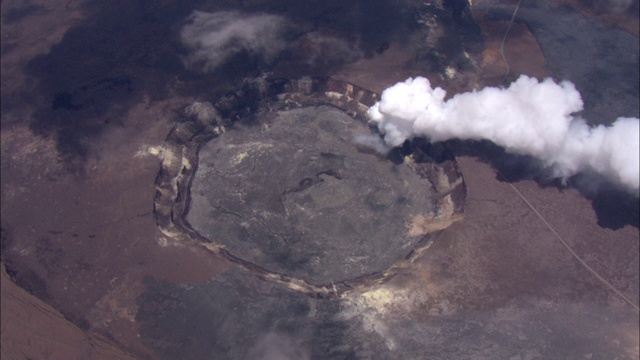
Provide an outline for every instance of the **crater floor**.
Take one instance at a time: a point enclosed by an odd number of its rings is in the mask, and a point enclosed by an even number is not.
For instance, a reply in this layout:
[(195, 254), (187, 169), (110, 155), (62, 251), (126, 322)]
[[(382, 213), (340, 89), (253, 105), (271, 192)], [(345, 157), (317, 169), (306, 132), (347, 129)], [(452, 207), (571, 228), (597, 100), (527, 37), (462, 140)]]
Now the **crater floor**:
[(355, 278), (387, 269), (396, 260), (407, 256), (425, 235), (412, 230), (412, 223), (418, 219), (430, 217), (434, 210), (432, 187), (428, 179), (421, 177), (406, 163), (397, 164), (372, 152), (360, 151), (353, 141), (355, 136), (369, 134), (368, 127), (340, 110), (329, 106), (303, 108), (256, 115), (203, 145), (199, 153), (199, 164), (191, 186), (191, 200), (186, 220), (201, 235), (222, 245), (235, 256), (273, 272), (301, 278), (312, 284), (327, 284)]

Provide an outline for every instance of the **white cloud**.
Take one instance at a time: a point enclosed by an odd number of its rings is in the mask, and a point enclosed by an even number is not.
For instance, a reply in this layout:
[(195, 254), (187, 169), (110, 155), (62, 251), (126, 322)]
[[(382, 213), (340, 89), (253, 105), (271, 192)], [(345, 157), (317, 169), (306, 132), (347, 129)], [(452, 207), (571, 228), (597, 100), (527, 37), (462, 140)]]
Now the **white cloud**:
[(479, 91), (457, 94), (445, 102), (446, 92), (440, 88), (433, 89), (426, 78), (419, 77), (399, 83), (385, 90), (379, 102), (369, 109), (371, 119), (385, 136), (385, 141), (392, 146), (398, 146), (407, 139), (417, 136), (424, 136), (435, 142), (453, 139), (489, 140), (512, 153), (532, 156), (541, 160), (557, 176), (565, 179), (585, 170), (597, 172), (626, 187), (638, 195), (640, 178), (640, 132), (638, 118), (620, 118), (610, 127), (600, 126), (591, 128), (583, 120), (571, 115), (583, 109), (581, 96), (572, 83), (566, 81), (558, 84), (549, 78), (541, 82), (534, 78), (522, 76), (506, 89), (489, 87)]
[(186, 67), (190, 69), (205, 72), (211, 71), (222, 65), (233, 56), (244, 51), (260, 58), (266, 62), (270, 62), (287, 46), (282, 36), (287, 23), (285, 18), (276, 15), (262, 14), (245, 15), (232, 11), (225, 11), (210, 13), (195, 10), (189, 17), (189, 24), (184, 27), (181, 32), (181, 40), (190, 52), (183, 60)]

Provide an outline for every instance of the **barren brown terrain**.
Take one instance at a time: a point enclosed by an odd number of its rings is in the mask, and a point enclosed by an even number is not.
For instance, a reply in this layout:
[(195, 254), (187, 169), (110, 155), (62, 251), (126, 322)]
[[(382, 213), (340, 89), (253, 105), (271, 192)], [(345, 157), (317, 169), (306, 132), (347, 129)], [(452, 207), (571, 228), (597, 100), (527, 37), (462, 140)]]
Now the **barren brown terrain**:
[[(638, 310), (640, 275), (638, 198), (606, 185), (592, 191), (580, 177), (568, 185), (548, 180), (532, 169), (527, 159), (508, 155), (491, 144), (456, 142), (449, 143), (467, 187), (464, 217), (441, 232), (424, 254), (385, 283), (333, 299), (316, 299), (254, 276), (235, 264), (202, 248), (181, 244), (160, 230), (154, 217), (155, 180), (162, 163), (166, 136), (176, 124), (184, 122), (184, 108), (196, 101), (214, 101), (240, 85), (244, 77), (323, 75), (378, 92), (411, 76), (426, 76), (451, 94), (504, 84), (522, 74), (575, 81), (585, 100), (585, 115), (590, 123), (609, 123), (600, 116), (617, 111), (637, 118), (638, 1), (615, 13), (570, 1), (523, 5), (504, 45), (505, 62), (499, 49), (516, 2), (512, 1), (479, 1), (464, 5), (460, 14), (448, 8), (421, 8), (423, 1), (379, 1), (346, 5), (339, 1), (315, 2), (308, 8), (285, 1), (113, 1), (1, 1), (1, 157), (2, 359), (224, 359), (229, 358), (494, 359), (637, 359), (640, 355)], [(217, 72), (203, 74), (186, 71), (180, 59), (177, 34), (192, 9), (279, 13), (304, 24), (299, 32), (355, 38), (363, 52), (359, 58), (320, 64), (299, 59), (297, 53), (267, 66), (249, 61), (230, 62)], [(563, 52), (564, 42), (595, 35), (582, 32), (570, 40), (546, 27), (545, 18), (558, 22), (568, 19), (636, 47), (613, 46), (603, 37), (583, 54)], [(291, 39), (291, 51), (303, 49), (309, 37)], [(585, 72), (598, 80), (579, 82)], [(422, 23), (410, 9), (421, 9)], [(593, 58), (591, 50), (611, 56)]]

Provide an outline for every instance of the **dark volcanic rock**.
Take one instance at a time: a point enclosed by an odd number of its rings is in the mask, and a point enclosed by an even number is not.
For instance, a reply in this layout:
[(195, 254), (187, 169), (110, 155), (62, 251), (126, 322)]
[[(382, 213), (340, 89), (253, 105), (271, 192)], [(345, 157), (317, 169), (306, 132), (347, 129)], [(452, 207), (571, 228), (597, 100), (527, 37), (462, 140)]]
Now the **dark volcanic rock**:
[(353, 142), (354, 135), (368, 133), (368, 127), (335, 108), (323, 106), (284, 111), (259, 117), (258, 125), (238, 126), (205, 144), (200, 151), (199, 164), (191, 188), (191, 205), (186, 219), (196, 231), (207, 238), (222, 243), (232, 254), (274, 272), (288, 274), (315, 284), (329, 284), (387, 269), (396, 259), (406, 257), (422, 238), (423, 234), (410, 232), (412, 219), (419, 215), (427, 216), (435, 210), (432, 201), (433, 189), (428, 180), (419, 176), (406, 164), (396, 164), (375, 154), (359, 152)]
[(390, 355), (377, 333), (361, 331), (362, 321), (345, 316), (340, 302), (331, 300), (310, 298), (281, 286), (259, 280), (243, 271), (232, 270), (206, 283), (184, 286), (147, 279), (146, 284), (148, 289), (139, 299), (140, 308), (135, 320), (140, 323), (140, 333), (146, 344), (157, 352), (161, 359), (370, 359), (376, 354)]

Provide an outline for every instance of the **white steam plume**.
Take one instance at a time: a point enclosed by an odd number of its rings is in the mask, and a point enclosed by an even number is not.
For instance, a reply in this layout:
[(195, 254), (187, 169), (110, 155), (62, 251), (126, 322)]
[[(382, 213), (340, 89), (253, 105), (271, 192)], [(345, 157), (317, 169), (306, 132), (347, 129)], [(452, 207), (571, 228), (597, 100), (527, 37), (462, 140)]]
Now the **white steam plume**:
[(286, 43), (282, 37), (287, 22), (284, 17), (266, 14), (250, 15), (245, 15), (232, 11), (224, 11), (212, 13), (194, 11), (189, 18), (190, 23), (181, 30), (181, 39), (184, 45), (190, 50), (190, 54), (182, 59), (188, 68), (205, 72), (213, 70), (227, 61), (230, 57), (243, 51), (247, 51), (267, 62), (271, 61), (286, 47)]
[(523, 75), (506, 89), (489, 87), (479, 91), (457, 94), (445, 102), (446, 91), (440, 88), (432, 88), (428, 79), (421, 77), (406, 80), (387, 89), (382, 93), (381, 100), (369, 109), (369, 117), (378, 127), (389, 145), (398, 146), (407, 139), (417, 136), (424, 136), (434, 142), (456, 139), (489, 140), (511, 153), (532, 156), (539, 159), (552, 171), (553, 175), (564, 179), (583, 171), (595, 171), (628, 188), (637, 195), (639, 191), (640, 163), (640, 131), (638, 118), (619, 118), (609, 127), (602, 126), (590, 127), (580, 118), (570, 115), (584, 109), (580, 94), (572, 83), (565, 81), (558, 84), (549, 78), (541, 82)]
[(376, 153), (383, 156), (386, 156), (392, 148), (392, 147), (384, 142), (379, 136), (370, 134), (368, 135), (361, 134), (354, 137), (352, 141), (360, 151)]

